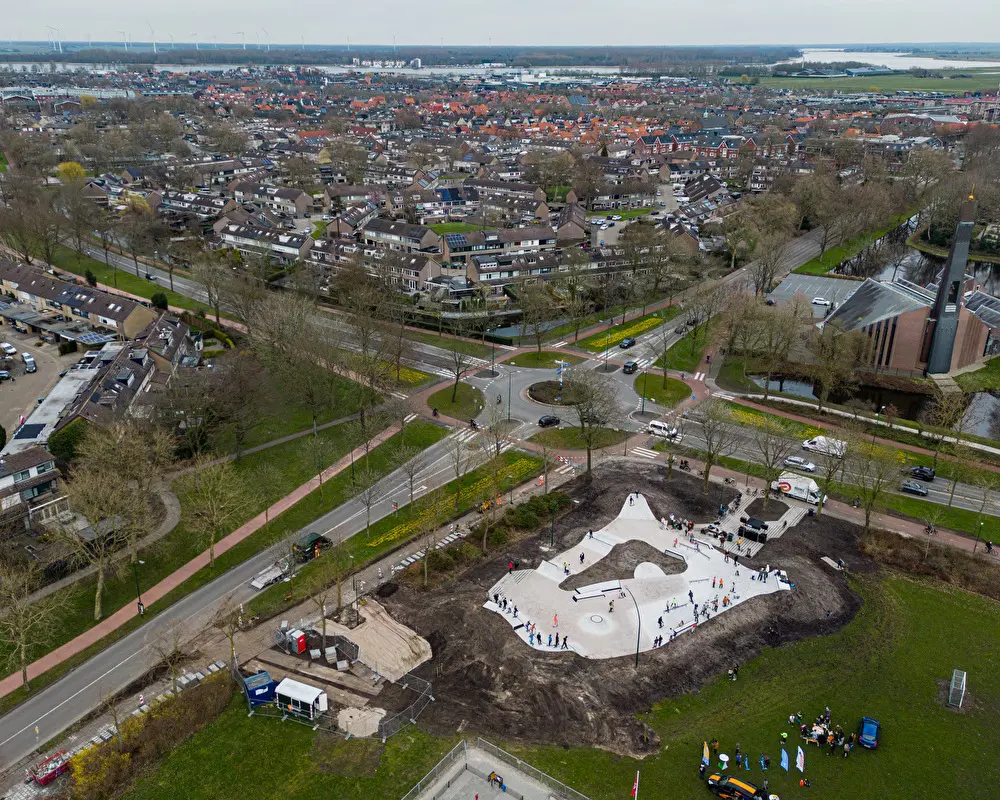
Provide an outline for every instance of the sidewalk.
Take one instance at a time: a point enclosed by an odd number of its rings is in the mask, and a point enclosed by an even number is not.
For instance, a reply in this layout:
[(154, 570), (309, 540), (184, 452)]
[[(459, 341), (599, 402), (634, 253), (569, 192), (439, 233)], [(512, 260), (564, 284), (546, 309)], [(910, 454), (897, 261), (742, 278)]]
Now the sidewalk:
[[(138, 611), (134, 604), (129, 604), (78, 636), (29, 665), (28, 670), (29, 678), (34, 678), (97, 643), (137, 615)], [(215, 548), (216, 557), (226, 552), (264, 526), (267, 521), (289, 509), (319, 486), (321, 476), (317, 475), (216, 543)], [(144, 604), (149, 607), (209, 564), (209, 554), (207, 550), (144, 592)], [(321, 473), (324, 483), (349, 467), (352, 459), (364, 457), (364, 446), (360, 446)], [(0, 697), (6, 695), (23, 685), (19, 670), (0, 681)], [(394, 425), (378, 435), (369, 446), (373, 449), (399, 431), (398, 425)]]

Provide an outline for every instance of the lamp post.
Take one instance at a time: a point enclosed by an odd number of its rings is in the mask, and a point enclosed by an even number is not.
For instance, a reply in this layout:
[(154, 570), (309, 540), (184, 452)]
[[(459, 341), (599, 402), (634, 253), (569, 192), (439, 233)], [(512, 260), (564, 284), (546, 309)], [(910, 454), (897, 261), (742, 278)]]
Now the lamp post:
[(608, 370), (608, 358), (610, 343), (611, 328), (609, 327), (607, 332), (606, 343), (606, 347), (604, 355), (604, 371), (607, 372)]
[(551, 520), (550, 539), (550, 547), (554, 547), (554, 540), (555, 518), (555, 505), (550, 503)]
[(635, 606), (637, 614), (637, 625), (638, 625), (636, 646), (635, 659), (635, 667), (638, 668), (639, 664), (639, 659), (641, 636), (641, 614), (639, 610), (638, 604), (630, 588), (628, 592)]
[(145, 564), (143, 560), (131, 561), (132, 572), (134, 577), (137, 596), (137, 609), (140, 616), (144, 616), (144, 605), (141, 599), (141, 593), (138, 575), (137, 566)]
[(508, 398), (507, 421), (509, 422), (511, 419), (512, 389), (512, 370), (508, 367)]
[(876, 414), (876, 424), (873, 428), (873, 433), (872, 442), (874, 446), (876, 440), (877, 432), (877, 428), (880, 421), (880, 416), (885, 410), (886, 406), (882, 404)]
[(976, 540), (973, 551), (973, 555), (975, 555), (977, 551), (979, 542), (980, 542), (982, 536), (982, 532), (984, 521), (980, 521), (977, 529)]
[(646, 383), (648, 376), (648, 371), (644, 370), (643, 375), (643, 381), (642, 394), (640, 415), (643, 415), (645, 411), (646, 393)]

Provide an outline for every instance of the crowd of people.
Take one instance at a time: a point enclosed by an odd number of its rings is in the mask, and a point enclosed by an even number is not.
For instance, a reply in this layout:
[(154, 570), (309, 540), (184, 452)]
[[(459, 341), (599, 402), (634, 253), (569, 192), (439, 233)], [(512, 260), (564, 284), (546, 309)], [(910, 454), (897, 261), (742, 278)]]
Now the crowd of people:
[(813, 743), (820, 747), (828, 746), (828, 756), (840, 752), (846, 759), (857, 742), (857, 735), (854, 731), (848, 735), (842, 729), (840, 725), (831, 723), (831, 713), (830, 708), (826, 707), (824, 713), (818, 716), (811, 724), (802, 721), (801, 713), (789, 717), (789, 722), (799, 724), (800, 738), (809, 743)]

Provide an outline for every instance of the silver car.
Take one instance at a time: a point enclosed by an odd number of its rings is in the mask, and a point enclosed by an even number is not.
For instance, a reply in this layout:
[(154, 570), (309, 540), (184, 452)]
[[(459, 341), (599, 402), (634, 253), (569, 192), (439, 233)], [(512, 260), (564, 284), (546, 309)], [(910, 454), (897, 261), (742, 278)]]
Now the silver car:
[(796, 456), (789, 456), (784, 461), (785, 466), (796, 470), (811, 473), (816, 471), (817, 467), (815, 464), (800, 457)]

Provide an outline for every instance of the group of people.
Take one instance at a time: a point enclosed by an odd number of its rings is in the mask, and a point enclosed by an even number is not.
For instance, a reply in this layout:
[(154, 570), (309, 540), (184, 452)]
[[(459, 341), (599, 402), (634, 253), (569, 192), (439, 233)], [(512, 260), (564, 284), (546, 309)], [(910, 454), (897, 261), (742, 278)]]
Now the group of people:
[[(810, 743), (815, 743), (818, 747), (828, 746), (828, 755), (833, 755), (839, 751), (843, 753), (843, 757), (847, 758), (857, 741), (857, 734), (853, 732), (848, 735), (844, 732), (839, 724), (832, 724), (830, 707), (826, 707), (824, 713), (818, 716), (812, 724), (802, 722), (801, 713), (790, 716), (789, 721), (800, 725), (800, 735), (802, 739)], [(787, 734), (782, 734), (782, 738), (787, 738)]]
[(668, 517), (660, 519), (660, 529), (663, 530), (669, 528), (674, 530), (687, 531), (690, 535), (693, 531), (695, 523), (685, 518), (681, 518), (671, 513)]

